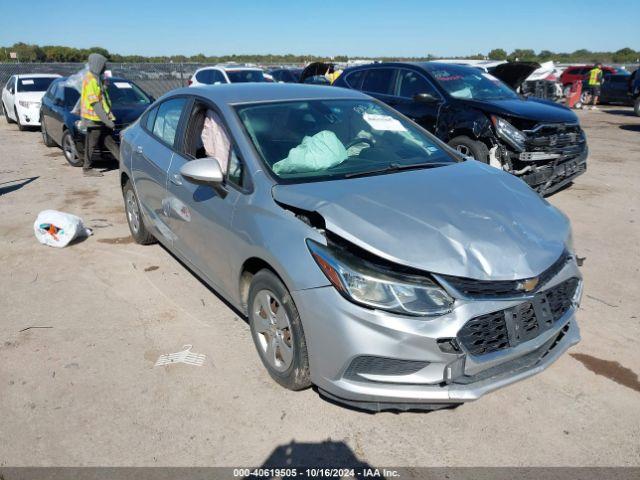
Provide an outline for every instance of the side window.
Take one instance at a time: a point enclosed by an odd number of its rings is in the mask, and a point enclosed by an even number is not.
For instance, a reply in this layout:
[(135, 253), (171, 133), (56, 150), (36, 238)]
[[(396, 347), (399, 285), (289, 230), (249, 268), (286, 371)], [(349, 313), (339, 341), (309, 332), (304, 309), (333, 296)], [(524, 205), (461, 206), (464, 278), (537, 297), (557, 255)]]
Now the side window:
[(54, 99), (56, 95), (56, 91), (58, 88), (58, 83), (52, 83), (45, 94), (45, 96), (49, 99)]
[(232, 149), (228, 167), (228, 172), (227, 179), (232, 183), (241, 187), (243, 186), (243, 165), (236, 153), (235, 149)]
[(154, 135), (163, 142), (172, 147), (174, 146), (179, 121), (186, 102), (186, 98), (176, 98), (166, 101), (159, 106), (152, 131)]
[(226, 83), (224, 76), (220, 71), (216, 70), (212, 70), (210, 71), (211, 75), (211, 79), (210, 83), (213, 84), (222, 83)]
[(6, 85), (6, 89), (11, 93), (14, 93), (15, 91), (15, 78), (13, 75), (9, 80)]
[(145, 125), (146, 129), (150, 132), (153, 132), (153, 128), (156, 116), (158, 111), (158, 107), (155, 107), (148, 112), (144, 121), (145, 121)]
[(436, 91), (423, 76), (411, 70), (401, 69), (399, 72), (399, 85), (398, 96), (406, 98), (412, 98), (418, 94), (427, 93), (437, 98), (440, 96)]
[(367, 92), (383, 94), (390, 94), (394, 70), (390, 68), (375, 68), (367, 71), (363, 82), (362, 89), (363, 91)]
[(57, 95), (64, 101), (64, 105), (68, 107), (73, 108), (80, 99), (80, 94), (75, 88), (69, 87), (65, 87), (59, 86)]
[(196, 74), (196, 80), (200, 83), (207, 84), (211, 84), (213, 83), (212, 79), (213, 75), (211, 70), (203, 70), (197, 73)]
[(359, 90), (361, 85), (363, 76), (364, 76), (365, 70), (360, 70), (350, 73), (345, 77), (345, 81), (351, 88)]

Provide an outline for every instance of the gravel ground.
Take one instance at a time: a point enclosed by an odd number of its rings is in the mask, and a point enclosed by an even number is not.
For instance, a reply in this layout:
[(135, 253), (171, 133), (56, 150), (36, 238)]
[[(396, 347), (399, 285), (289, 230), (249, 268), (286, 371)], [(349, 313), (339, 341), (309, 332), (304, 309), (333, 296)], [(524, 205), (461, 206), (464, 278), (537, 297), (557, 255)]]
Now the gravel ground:
[[(59, 149), (43, 146), (39, 132), (22, 132), (0, 119), (0, 439), (0, 466), (218, 466), (259, 465), (288, 457), (295, 463), (343, 464), (357, 460), (375, 466), (589, 466), (640, 465), (639, 301), (640, 229), (640, 121), (628, 108), (610, 107), (597, 112), (579, 112), (591, 147), (588, 171), (570, 187), (548, 198), (572, 219), (577, 252), (584, 257), (585, 294), (578, 318), (584, 340), (542, 374), (455, 409), (426, 413), (384, 413), (371, 415), (328, 404), (312, 389), (296, 393), (283, 390), (267, 376), (254, 349), (247, 324), (158, 244), (146, 248), (130, 242), (116, 170), (107, 171), (103, 178), (83, 178), (81, 171), (67, 165)], [(94, 231), (93, 237), (62, 250), (41, 246), (33, 236), (32, 224), (38, 212), (49, 207), (80, 215)], [(179, 351), (186, 343), (207, 357), (204, 366), (153, 367), (160, 354)]]

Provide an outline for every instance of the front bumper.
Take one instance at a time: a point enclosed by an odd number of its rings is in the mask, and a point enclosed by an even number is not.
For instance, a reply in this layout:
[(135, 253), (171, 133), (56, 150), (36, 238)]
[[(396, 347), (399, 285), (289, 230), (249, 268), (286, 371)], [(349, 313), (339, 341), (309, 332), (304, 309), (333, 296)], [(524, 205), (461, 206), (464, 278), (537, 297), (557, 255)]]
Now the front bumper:
[(36, 106), (24, 107), (20, 105), (16, 105), (16, 110), (20, 124), (26, 126), (40, 126), (40, 103)]
[[(400, 316), (360, 307), (343, 298), (332, 286), (291, 292), (302, 319), (308, 349), (312, 381), (325, 396), (335, 401), (363, 409), (377, 411), (381, 410), (436, 409), (477, 399), (485, 394), (538, 373), (545, 369), (569, 348), (580, 341), (580, 333), (575, 318), (581, 287), (580, 283), (575, 303), (550, 328), (531, 340), (503, 350), (480, 355), (470, 355), (462, 345), (458, 352), (445, 352), (437, 340), (455, 338), (467, 321), (477, 316), (521, 305), (525, 299), (495, 300), (459, 300), (451, 313), (429, 320)], [(374, 357), (423, 366), (418, 370), (403, 372), (378, 371), (375, 375), (354, 376), (350, 370), (355, 358)], [(581, 277), (574, 262), (569, 262), (545, 288), (550, 288), (572, 277)]]

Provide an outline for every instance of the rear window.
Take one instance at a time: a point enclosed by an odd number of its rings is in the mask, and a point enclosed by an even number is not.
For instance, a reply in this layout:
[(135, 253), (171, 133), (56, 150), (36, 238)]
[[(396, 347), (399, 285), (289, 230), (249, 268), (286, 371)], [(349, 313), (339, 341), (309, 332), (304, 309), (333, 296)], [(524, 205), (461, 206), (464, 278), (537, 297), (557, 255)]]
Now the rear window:
[(260, 82), (266, 82), (262, 70), (227, 70), (226, 72), (229, 79), (231, 83), (237, 83)]
[(19, 78), (17, 84), (17, 92), (45, 92), (56, 77), (34, 77), (32, 78)]

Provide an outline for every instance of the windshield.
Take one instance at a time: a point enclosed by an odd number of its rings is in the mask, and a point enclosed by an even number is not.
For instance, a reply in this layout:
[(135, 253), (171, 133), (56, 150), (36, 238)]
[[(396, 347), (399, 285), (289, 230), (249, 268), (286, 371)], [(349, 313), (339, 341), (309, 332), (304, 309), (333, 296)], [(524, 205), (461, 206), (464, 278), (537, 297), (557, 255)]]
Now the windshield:
[(131, 82), (119, 80), (114, 80), (107, 83), (107, 92), (112, 105), (146, 105), (151, 103), (151, 100), (141, 89)]
[(57, 77), (35, 77), (31, 78), (18, 78), (17, 91), (20, 92), (43, 92), (47, 90), (49, 86)]
[(262, 70), (227, 70), (226, 72), (229, 79), (231, 83), (263, 82), (266, 81), (263, 74)]
[(446, 90), (453, 98), (480, 100), (493, 100), (512, 99), (519, 98), (517, 94), (509, 87), (497, 78), (476, 68), (454, 65), (430, 69), (429, 72), (444, 90)]
[(350, 177), (360, 175), (391, 172), (406, 168), (425, 168), (457, 162), (433, 138), (418, 127), (402, 118), (393, 110), (374, 101), (364, 100), (313, 100), (249, 105), (237, 107), (237, 112), (252, 142), (266, 165), (274, 175), (286, 183)]

